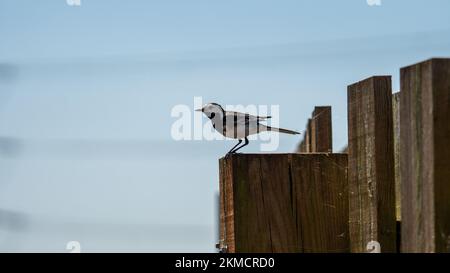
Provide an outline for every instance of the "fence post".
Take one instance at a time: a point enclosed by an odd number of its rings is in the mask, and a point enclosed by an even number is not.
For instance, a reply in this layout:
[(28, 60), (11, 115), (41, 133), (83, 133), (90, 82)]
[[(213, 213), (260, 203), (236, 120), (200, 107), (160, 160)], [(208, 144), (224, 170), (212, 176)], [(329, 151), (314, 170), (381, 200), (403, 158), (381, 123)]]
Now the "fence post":
[(221, 220), (221, 241), (226, 245), (229, 252), (349, 252), (348, 230), (347, 154), (237, 154), (220, 160)]
[(394, 161), (395, 189), (396, 211), (396, 220), (401, 222), (401, 190), (400, 167), (400, 91), (392, 95), (392, 101), (393, 123), (394, 147)]
[(401, 69), (401, 118), (400, 125), (401, 145), (400, 149), (401, 157), (402, 223), (402, 252), (450, 252), (450, 146), (450, 59), (432, 59), (424, 62), (406, 67)]
[(332, 117), (331, 106), (316, 106), (312, 114), (311, 123), (311, 152), (319, 152), (332, 153)]
[(319, 152), (332, 153), (332, 119), (331, 106), (316, 106), (313, 111), (312, 116), (307, 123), (306, 129), (304, 132), (304, 137), (298, 147), (298, 152), (303, 153), (315, 153)]
[(305, 141), (306, 147), (305, 152), (307, 153), (311, 153), (311, 126), (312, 120), (310, 119), (308, 119), (306, 128), (305, 133)]
[(390, 76), (376, 76), (348, 86), (348, 115), (349, 197), (350, 247), (352, 252), (366, 252), (368, 242), (373, 241), (380, 243), (382, 252), (396, 252), (395, 186), (394, 175), (394, 164), (391, 78)]
[[(305, 138), (303, 138), (298, 146), (297, 151), (297, 152), (302, 153), (306, 153), (306, 143)], [(306, 135), (306, 131), (304, 131), (303, 134)]]
[(395, 200), (397, 231), (397, 239), (396, 237), (397, 245), (397, 252), (401, 252), (401, 189), (400, 166), (400, 91), (392, 95), (392, 101), (393, 123), (394, 147), (394, 164), (395, 186)]

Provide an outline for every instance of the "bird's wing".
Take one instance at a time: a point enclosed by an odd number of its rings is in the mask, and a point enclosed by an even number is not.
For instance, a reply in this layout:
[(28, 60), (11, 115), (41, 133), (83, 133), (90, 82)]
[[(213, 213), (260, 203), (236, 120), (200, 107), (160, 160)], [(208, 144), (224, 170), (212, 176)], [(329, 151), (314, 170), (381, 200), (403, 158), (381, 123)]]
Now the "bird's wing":
[(272, 117), (270, 116), (257, 116), (244, 113), (237, 112), (233, 111), (226, 111), (226, 115), (234, 116), (235, 115), (239, 118), (245, 118), (249, 120), (261, 121), (264, 120), (269, 119)]
[(258, 121), (257, 117), (255, 116), (250, 115), (237, 112), (227, 111), (225, 114), (225, 116), (227, 124), (243, 125), (250, 122), (254, 122)]

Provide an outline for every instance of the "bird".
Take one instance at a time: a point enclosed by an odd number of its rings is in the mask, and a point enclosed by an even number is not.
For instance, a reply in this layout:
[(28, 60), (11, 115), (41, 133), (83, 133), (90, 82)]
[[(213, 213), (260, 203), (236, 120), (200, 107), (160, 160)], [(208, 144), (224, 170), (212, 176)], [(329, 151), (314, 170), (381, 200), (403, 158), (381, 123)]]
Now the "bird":
[[(238, 143), (227, 152), (227, 155), (233, 154), (250, 143), (247, 136), (267, 131), (271, 131), (293, 135), (301, 134), (295, 131), (286, 129), (273, 127), (259, 123), (265, 121), (271, 118), (271, 116), (257, 116), (239, 112), (231, 111), (227, 111), (220, 105), (216, 103), (208, 103), (201, 108), (194, 110), (201, 112), (211, 120), (213, 128), (222, 135), (228, 138), (238, 139)], [(243, 140), (245, 141), (243, 145), (239, 146)]]

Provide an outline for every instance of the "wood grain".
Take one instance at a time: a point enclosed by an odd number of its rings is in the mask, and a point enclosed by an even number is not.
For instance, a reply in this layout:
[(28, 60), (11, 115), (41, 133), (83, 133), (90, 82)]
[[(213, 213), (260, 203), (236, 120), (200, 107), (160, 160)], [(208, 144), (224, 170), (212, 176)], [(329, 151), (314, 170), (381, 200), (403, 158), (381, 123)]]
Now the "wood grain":
[(320, 152), (331, 153), (333, 148), (332, 145), (332, 111), (331, 106), (316, 106), (312, 114), (311, 123), (311, 152), (315, 153)]
[(391, 76), (376, 76), (354, 84), (348, 87), (348, 143), (349, 191), (350, 243), (352, 252), (366, 252), (366, 245), (373, 240), (381, 243), (381, 252), (396, 252), (395, 186), (394, 173), (394, 156), (392, 112)]
[(237, 154), (220, 160), (221, 214), (221, 238), (228, 247), (229, 252), (349, 252), (348, 231), (347, 159), (345, 154)]
[(394, 146), (394, 165), (395, 187), (396, 212), (396, 220), (401, 222), (401, 190), (400, 167), (400, 91), (392, 95), (392, 100), (393, 122)]
[(305, 151), (306, 153), (310, 153), (312, 152), (311, 145), (311, 119), (308, 119), (308, 120), (305, 132), (305, 143), (306, 147)]
[(347, 156), (344, 154), (307, 154), (292, 156), (291, 172), (292, 182), (292, 190), (297, 226), (297, 230), (302, 252), (324, 252), (328, 253), (349, 252), (348, 201), (347, 172)]
[(401, 69), (401, 89), (400, 132), (401, 140), (400, 149), (402, 204), (402, 252), (450, 252), (450, 133), (450, 59), (433, 59), (407, 67)]
[(304, 132), (304, 136), (297, 149), (297, 152), (304, 153), (316, 153), (320, 152), (331, 153), (333, 148), (332, 145), (332, 113), (331, 106), (316, 106), (314, 110), (310, 119), (308, 120), (306, 128)]

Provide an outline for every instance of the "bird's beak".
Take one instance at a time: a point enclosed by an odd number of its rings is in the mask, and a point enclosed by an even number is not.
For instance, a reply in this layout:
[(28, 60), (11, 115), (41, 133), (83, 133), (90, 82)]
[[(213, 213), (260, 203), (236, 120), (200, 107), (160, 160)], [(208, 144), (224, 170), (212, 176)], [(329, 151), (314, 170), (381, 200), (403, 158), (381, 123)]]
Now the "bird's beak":
[(195, 111), (199, 112), (203, 112), (203, 109), (196, 109)]

